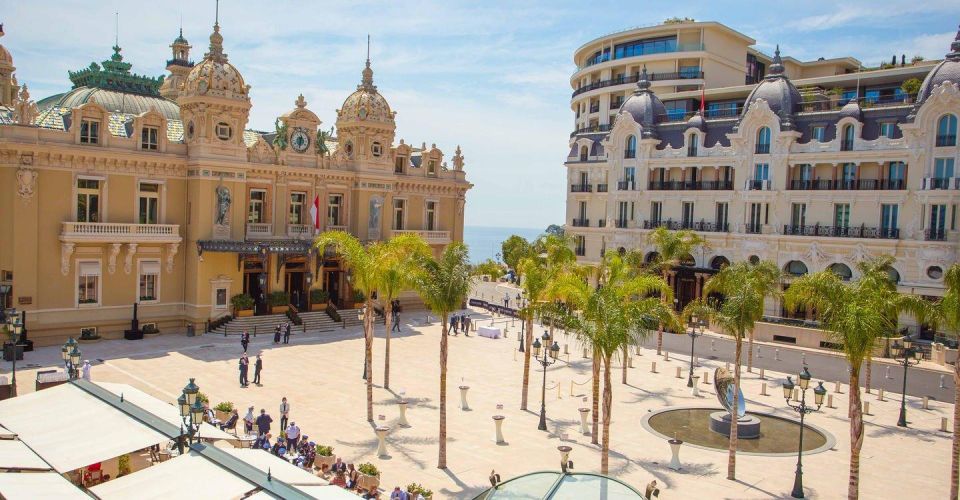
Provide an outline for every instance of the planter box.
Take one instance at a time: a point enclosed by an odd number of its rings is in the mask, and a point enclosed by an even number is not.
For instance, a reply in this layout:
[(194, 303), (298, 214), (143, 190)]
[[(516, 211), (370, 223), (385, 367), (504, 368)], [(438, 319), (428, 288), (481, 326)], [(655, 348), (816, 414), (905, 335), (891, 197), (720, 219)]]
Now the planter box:
[(283, 306), (272, 306), (270, 311), (274, 314), (282, 314), (287, 312), (289, 308), (290, 307), (285, 305)]
[(231, 414), (230, 412), (225, 412), (218, 410), (214, 410), (215, 416), (221, 423), (225, 422), (230, 418)]
[(254, 312), (251, 308), (246, 310), (241, 310), (237, 311), (236, 317), (248, 317), (253, 316)]
[(378, 477), (365, 474), (359, 472), (358, 486), (368, 491), (373, 491), (379, 488), (380, 479)]
[(327, 306), (327, 305), (326, 301), (322, 303), (312, 303), (311, 302), (309, 311), (325, 311)]
[(89, 344), (96, 343), (100, 342), (103, 339), (99, 337), (98, 338), (94, 338), (86, 339), (80, 338), (76, 340), (81, 344)]
[(24, 345), (17, 345), (14, 349), (14, 344), (11, 342), (3, 344), (3, 360), (11, 363), (14, 359), (14, 355), (16, 356), (16, 360), (23, 360)]
[(332, 456), (323, 456), (317, 455), (315, 458), (314, 465), (316, 468), (322, 471), (326, 469), (328, 470), (336, 461), (336, 457)]
[(142, 330), (124, 330), (124, 339), (129, 340), (143, 340), (143, 334)]

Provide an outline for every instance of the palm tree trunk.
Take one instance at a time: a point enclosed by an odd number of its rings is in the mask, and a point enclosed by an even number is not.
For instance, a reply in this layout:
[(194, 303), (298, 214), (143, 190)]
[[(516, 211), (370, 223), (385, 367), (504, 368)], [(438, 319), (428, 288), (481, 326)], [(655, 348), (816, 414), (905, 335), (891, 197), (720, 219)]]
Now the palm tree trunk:
[(446, 462), (446, 440), (447, 436), (446, 425), (446, 385), (447, 365), (448, 349), (447, 326), (447, 313), (443, 317), (441, 342), (440, 347), (440, 401), (439, 405), (440, 409), (439, 428), (439, 444), (438, 469), (444, 469), (447, 467)]
[(627, 384), (627, 377), (628, 369), (627, 371), (629, 360), (629, 349), (627, 344), (623, 346), (622, 371), (622, 384)]
[(742, 336), (743, 332), (737, 332), (735, 356), (733, 402), (732, 400), (728, 455), (728, 469), (727, 480), (735, 480), (736, 458), (736, 452), (738, 444), (738, 412), (740, 384), (740, 379), (742, 351)]
[[(663, 336), (664, 331), (664, 327), (663, 323), (659, 323), (658, 328), (657, 353), (658, 356), (662, 354)], [(662, 278), (665, 283), (669, 282), (668, 281), (668, 274), (666, 270), (662, 271)], [(661, 301), (666, 303), (666, 297), (661, 293)]]
[(852, 367), (849, 379), (850, 393), (850, 406), (849, 408), (851, 417), (850, 422), (850, 457), (848, 491), (848, 500), (856, 500), (859, 496), (859, 482), (860, 454), (863, 442), (864, 435), (862, 407), (859, 384), (859, 366), (854, 369)]
[(528, 405), (529, 371), (530, 373), (530, 362), (532, 339), (533, 320), (532, 313), (527, 319), (525, 336), (524, 341), (525, 348), (524, 357), (524, 362), (522, 388), (521, 410), (526, 410)]
[(611, 358), (609, 354), (604, 357), (604, 379), (603, 402), (603, 431), (601, 443), (601, 474), (607, 475), (609, 470), (610, 421), (611, 423), (612, 397), (611, 368), (610, 364)]
[(748, 336), (748, 364), (747, 371), (752, 373), (753, 361), (754, 332), (750, 329)]
[(958, 487), (960, 487), (960, 362), (956, 362), (954, 373), (955, 395), (955, 401), (953, 423), (952, 457), (951, 472), (951, 489), (950, 498), (956, 500), (958, 496)]
[(599, 417), (600, 395), (600, 377), (601, 359), (596, 349), (594, 348), (592, 364), (592, 421), (591, 444), (599, 444)]
[(385, 347), (384, 370), (384, 388), (389, 390), (390, 372), (390, 342), (392, 323), (392, 300), (386, 301), (385, 310)]
[(870, 394), (871, 389), (872, 367), (872, 358), (868, 357), (866, 361), (865, 382), (865, 391)]
[(367, 411), (367, 418), (368, 422), (373, 422), (373, 385), (372, 380), (373, 376), (372, 363), (372, 346), (374, 334), (374, 322), (373, 318), (375, 314), (372, 300), (368, 298), (366, 301), (366, 308), (364, 316), (365, 352), (365, 368), (367, 376), (366, 383)]

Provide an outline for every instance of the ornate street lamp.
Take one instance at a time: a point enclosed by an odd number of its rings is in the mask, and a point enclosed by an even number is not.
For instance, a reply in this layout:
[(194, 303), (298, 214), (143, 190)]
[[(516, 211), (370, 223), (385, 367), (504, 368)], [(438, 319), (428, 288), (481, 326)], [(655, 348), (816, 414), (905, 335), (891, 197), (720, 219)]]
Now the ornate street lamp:
[(915, 347), (912, 340), (907, 335), (901, 338), (902, 345), (898, 342), (894, 342), (891, 349), (894, 359), (901, 363), (904, 368), (901, 406), (897, 425), (901, 427), (908, 427), (906, 416), (906, 400), (907, 374), (909, 366), (915, 365), (920, 363), (922, 359), (922, 351)]
[[(560, 349), (558, 344), (555, 340), (552, 345), (548, 347), (550, 340), (549, 334), (546, 331), (543, 336), (544, 344), (540, 344), (540, 339), (536, 339), (532, 345), (533, 350), (532, 355), (543, 367), (543, 378), (541, 400), (541, 409), (538, 430), (547, 431), (545, 408), (545, 377), (547, 367), (555, 363), (557, 359)], [(539, 357), (542, 349), (543, 355), (542, 359)]]
[(693, 387), (693, 377), (695, 355), (694, 351), (695, 347), (695, 342), (698, 337), (703, 335), (706, 325), (706, 321), (699, 318), (694, 314), (689, 320), (688, 325), (690, 329), (687, 333), (691, 340), (691, 345), (690, 366), (688, 376), (687, 387)]
[(800, 414), (800, 429), (798, 449), (798, 457), (795, 475), (795, 480), (791, 496), (794, 498), (804, 498), (802, 479), (802, 462), (804, 419), (805, 415), (819, 410), (823, 403), (824, 396), (826, 395), (827, 391), (822, 382), (819, 382), (817, 387), (813, 389), (815, 408), (806, 404), (806, 393), (811, 379), (811, 375), (805, 365), (803, 370), (798, 376), (801, 393), (801, 398), (798, 404), (790, 402), (793, 391), (796, 386), (790, 376), (787, 377), (787, 381), (782, 384), (784, 397), (788, 406), (796, 411)]
[(78, 378), (79, 363), (81, 356), (77, 341), (71, 336), (61, 349), (61, 357), (64, 362), (67, 373), (70, 380)]
[[(17, 396), (16, 365), (18, 344), (19, 344), (22, 331), (22, 323), (14, 308), (6, 318), (8, 322), (7, 326), (12, 338), (12, 374), (11, 397)], [(0, 308), (2, 308), (2, 304), (0, 304)]]
[(203, 417), (205, 409), (202, 402), (198, 397), (199, 392), (199, 388), (195, 383), (195, 378), (190, 378), (188, 383), (183, 389), (181, 394), (177, 400), (177, 404), (182, 422), (180, 430), (180, 435), (177, 440), (178, 449), (181, 456), (184, 452), (184, 437), (186, 437), (190, 446), (199, 441), (199, 434), (200, 428), (203, 422)]

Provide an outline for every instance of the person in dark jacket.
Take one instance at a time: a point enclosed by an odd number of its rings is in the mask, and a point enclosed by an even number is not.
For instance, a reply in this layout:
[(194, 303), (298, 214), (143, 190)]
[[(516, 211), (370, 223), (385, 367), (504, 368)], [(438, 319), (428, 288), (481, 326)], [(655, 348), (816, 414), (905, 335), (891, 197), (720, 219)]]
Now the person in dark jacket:
[(261, 409), (261, 413), (256, 419), (256, 424), (260, 435), (266, 434), (270, 432), (270, 427), (272, 422), (272, 418), (266, 413), (265, 409)]
[(241, 387), (247, 387), (248, 383), (248, 374), (249, 362), (245, 353), (240, 359), (239, 364), (240, 377), (240, 381)]
[(255, 369), (254, 380), (254, 384), (259, 385), (261, 384), (260, 377), (261, 372), (262, 368), (262, 361), (261, 354), (258, 353), (256, 357), (254, 369)]
[(279, 344), (280, 342), (282, 325), (278, 323), (276, 327), (274, 337), (274, 341), (273, 339), (274, 344)]
[(244, 353), (248, 352), (247, 351), (248, 346), (249, 342), (249, 333), (245, 331), (241, 334), (241, 338), (240, 340), (243, 350)]
[(289, 344), (289, 340), (291, 332), (291, 326), (289, 322), (288, 321), (285, 325), (284, 333), (283, 338), (283, 343), (285, 344)]

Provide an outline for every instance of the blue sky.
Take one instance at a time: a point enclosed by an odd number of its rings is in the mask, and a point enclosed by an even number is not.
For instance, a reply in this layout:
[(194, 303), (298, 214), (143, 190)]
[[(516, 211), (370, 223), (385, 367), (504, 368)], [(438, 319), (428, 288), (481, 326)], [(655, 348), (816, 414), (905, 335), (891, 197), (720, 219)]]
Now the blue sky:
[[(271, 130), (275, 117), (291, 109), (300, 92), (327, 127), (333, 125), (336, 110), (360, 80), (367, 33), (371, 34), (375, 82), (397, 112), (398, 136), (410, 144), (435, 143), (450, 156), (459, 143), (464, 151), (468, 179), (476, 185), (468, 194), (467, 225), (543, 228), (550, 223), (563, 223), (565, 195), (564, 161), (573, 120), (569, 105), (573, 50), (594, 37), (629, 27), (656, 23), (673, 16), (719, 21), (757, 40), (758, 49), (770, 53), (778, 42), (784, 54), (803, 59), (852, 55), (873, 66), (895, 53), (941, 59), (960, 24), (960, 1), (898, 1), (772, 2), (604, 1), (548, 2), (366, 1), (334, 2), (221, 0), (220, 17), (226, 52), (252, 87), (251, 128)], [(184, 34), (193, 45), (192, 58), (199, 61), (206, 49), (214, 15), (214, 0), (168, 0), (163, 2), (130, 0), (0, 0), (0, 15), (7, 34), (1, 42), (12, 52), (19, 80), (28, 84), (35, 99), (69, 89), (67, 72), (107, 58), (114, 40), (114, 12), (120, 12), (119, 38), (125, 58), (140, 74), (161, 75), (182, 14)]]

